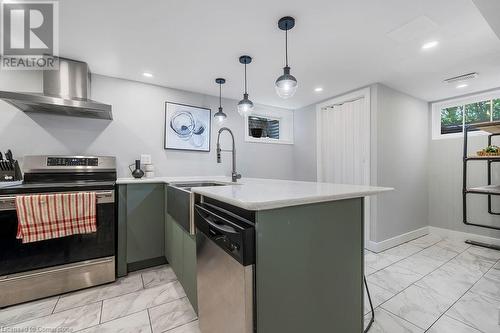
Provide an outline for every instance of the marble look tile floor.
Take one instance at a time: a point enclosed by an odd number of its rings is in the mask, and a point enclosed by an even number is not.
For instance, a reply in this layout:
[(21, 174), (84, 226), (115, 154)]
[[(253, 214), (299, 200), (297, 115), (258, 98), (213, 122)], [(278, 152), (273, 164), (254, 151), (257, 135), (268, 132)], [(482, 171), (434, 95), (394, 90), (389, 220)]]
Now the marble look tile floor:
[[(375, 309), (376, 320), (370, 332), (385, 333), (416, 332), (443, 333), (481, 333), (500, 332), (499, 318), (500, 314), (500, 252), (467, 245), (461, 239), (448, 239), (432, 234), (417, 239), (380, 253), (365, 252), (365, 271)], [(144, 333), (201, 333), (195, 313), (171, 268), (166, 265), (132, 273), (114, 283), (6, 308), (0, 310), (0, 332), (29, 331), (95, 333), (99, 332)], [(369, 320), (371, 315), (365, 294), (365, 325)]]
[(51, 332), (112, 333), (116, 332), (125, 333), (201, 333), (198, 327), (197, 315), (189, 302), (183, 289), (172, 270), (169, 266), (161, 266), (131, 273), (126, 277), (122, 278), (113, 283), (66, 294), (60, 296), (0, 309), (0, 332)]
[[(488, 333), (500, 333), (500, 252), (466, 244), (463, 239), (450, 239), (431, 234), (378, 254), (368, 252), (369, 260), (365, 260), (367, 280), (378, 287), (369, 289), (376, 301), (375, 322), (370, 332), (396, 333), (401, 332), (458, 333)], [(370, 317), (365, 304), (365, 326)], [(394, 254), (409, 254), (395, 261)], [(419, 247), (421, 251), (414, 252), (414, 246)], [(387, 297), (392, 293), (393, 297)]]

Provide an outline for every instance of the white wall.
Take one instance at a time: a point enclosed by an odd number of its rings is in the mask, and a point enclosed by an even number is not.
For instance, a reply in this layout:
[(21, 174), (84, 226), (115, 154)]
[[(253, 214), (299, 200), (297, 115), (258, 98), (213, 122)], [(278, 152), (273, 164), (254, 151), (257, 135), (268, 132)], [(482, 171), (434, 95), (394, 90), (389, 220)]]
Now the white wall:
[(316, 154), (317, 156), (316, 143), (317, 138), (316, 131), (316, 109), (315, 105), (311, 105), (294, 111), (294, 145), (293, 149), (294, 159), (294, 176), (296, 180), (311, 181), (317, 181), (317, 171)]
[[(372, 119), (371, 140), (371, 185), (394, 187), (395, 191), (382, 194), (372, 198), (371, 241), (380, 242), (405, 233), (419, 229), (428, 225), (428, 138), (429, 134), (428, 127), (429, 118), (428, 113), (428, 103), (405, 94), (381, 84), (374, 84), (370, 86), (371, 92), (371, 115)], [(295, 164), (295, 179), (316, 181), (316, 111), (315, 104), (295, 111), (295, 144), (294, 148)]]
[[(462, 159), (463, 139), (431, 140), (431, 111), (427, 103), (404, 94), (381, 84), (370, 85), (372, 108), (372, 152), (371, 161), (373, 166), (371, 179), (373, 185), (388, 186), (395, 187), (395, 191), (374, 197), (372, 207), (375, 217), (371, 226), (371, 236), (373, 241), (380, 242), (395, 236), (430, 225), (437, 227), (493, 237), (500, 238), (500, 231), (464, 225), (462, 221)], [(316, 125), (315, 104), (295, 111), (295, 132), (296, 136), (294, 149), (295, 161), (294, 175), (296, 179), (316, 181)], [(486, 196), (469, 196), (468, 203), (469, 212), (468, 217), (470, 222), (489, 225), (500, 225), (500, 217), (488, 214)], [(468, 181), (469, 186), (477, 186), (487, 184), (486, 162), (471, 162)], [(473, 136), (469, 142), (469, 154), (473, 154), (487, 145), (486, 136)], [(493, 171), (493, 183), (500, 183), (500, 165), (495, 165)], [(494, 198), (492, 207), (500, 207), (500, 198)]]
[[(452, 139), (430, 140), (429, 187), (429, 221), (432, 226), (493, 237), (500, 238), (500, 231), (492, 230), (462, 224), (462, 176), (463, 138), (453, 138)], [(483, 195), (468, 195), (468, 220), (473, 223), (500, 226), (500, 217), (487, 213), (487, 197)], [(487, 185), (487, 165), (485, 161), (469, 162), (468, 181), (469, 186)], [(487, 136), (472, 136), (469, 140), (469, 155), (471, 155), (487, 146)], [(493, 167), (493, 183), (499, 183), (500, 179), (499, 165)], [(493, 198), (493, 209), (500, 212), (500, 200)], [(499, 146), (500, 139), (494, 139)], [(433, 111), (429, 110), (429, 115)]]
[(405, 94), (381, 84), (377, 88), (376, 114), (377, 148), (377, 185), (393, 187), (395, 190), (377, 197), (377, 215), (376, 224), (372, 226), (372, 240), (379, 242), (412, 231), (419, 229), (428, 225), (428, 173), (429, 151), (429, 122), (428, 103)]
[[(114, 121), (55, 116), (43, 114), (26, 114), (0, 100), (0, 150), (4, 151), (10, 148), (18, 158), (31, 154), (83, 154), (112, 155), (117, 157), (118, 165), (118, 173), (120, 177), (129, 176), (128, 166), (143, 153), (151, 154), (157, 176), (194, 175), (230, 175), (231, 163), (230, 153), (223, 153), (223, 164), (216, 164), (215, 147), (218, 128), (212, 121), (211, 151), (207, 153), (163, 150), (164, 115), (164, 102), (169, 101), (211, 108), (213, 113), (218, 109), (218, 98), (200, 94), (97, 75), (92, 76), (92, 99), (102, 102), (112, 104)], [(259, 177), (293, 179), (293, 146), (289, 145), (249, 143), (244, 142), (243, 129), (245, 120), (237, 114), (235, 100), (223, 99), (223, 105), (229, 121), (224, 125), (232, 129), (236, 136), (237, 160), (237, 171), (248, 177)], [(41, 92), (41, 80), (40, 73), (32, 72), (11, 72), (3, 71), (0, 77), (0, 90)], [(223, 132), (222, 149), (230, 149), (230, 136)], [(256, 106), (257, 110), (268, 109), (264, 106)], [(218, 91), (214, 82), (214, 94)]]

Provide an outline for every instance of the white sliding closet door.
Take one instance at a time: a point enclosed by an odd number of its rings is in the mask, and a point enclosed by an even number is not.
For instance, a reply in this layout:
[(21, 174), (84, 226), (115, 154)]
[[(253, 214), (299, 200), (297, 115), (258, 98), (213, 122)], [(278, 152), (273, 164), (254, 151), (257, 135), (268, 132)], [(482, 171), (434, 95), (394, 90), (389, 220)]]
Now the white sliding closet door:
[[(370, 104), (369, 97), (354, 98), (347, 101), (335, 100), (322, 104), (318, 109), (318, 160), (317, 177), (320, 182), (361, 185), (370, 185)], [(365, 244), (370, 238), (370, 219), (371, 211), (369, 198), (365, 198)]]
[(370, 131), (369, 110), (366, 110), (364, 98), (353, 101), (321, 109), (321, 131), (320, 150), (321, 158), (318, 177), (319, 181), (335, 183), (365, 185), (369, 185), (370, 181), (369, 157), (370, 139)]

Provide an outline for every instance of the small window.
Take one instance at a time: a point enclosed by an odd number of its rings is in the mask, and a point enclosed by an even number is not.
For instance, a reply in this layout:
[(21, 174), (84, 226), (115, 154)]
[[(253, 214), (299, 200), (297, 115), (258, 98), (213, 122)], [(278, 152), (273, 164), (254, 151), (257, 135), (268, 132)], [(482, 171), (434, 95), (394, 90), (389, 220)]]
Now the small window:
[(465, 104), (465, 123), (468, 124), (487, 122), (491, 121), (491, 100), (483, 101), (475, 103)]
[(257, 107), (251, 115), (244, 116), (245, 142), (259, 143), (264, 144), (293, 144), (294, 140), (294, 112), (289, 110), (276, 108), (265, 108)]
[(464, 107), (460, 106), (453, 107), (447, 108), (441, 110), (441, 134), (459, 133), (462, 132), (463, 126), (463, 108)]
[(493, 102), (493, 120), (496, 121), (500, 120), (500, 99), (494, 99)]
[(280, 140), (280, 121), (277, 119), (273, 119), (253, 116), (249, 116), (248, 120), (249, 134), (254, 138), (267, 138)]
[[(457, 137), (462, 135), (465, 125), (496, 121), (500, 121), (500, 91), (490, 93), (486, 93), (453, 101), (446, 101), (432, 104), (433, 114), (432, 133), (433, 139), (437, 139), (449, 137)], [(479, 134), (483, 134), (483, 132), (475, 130)]]

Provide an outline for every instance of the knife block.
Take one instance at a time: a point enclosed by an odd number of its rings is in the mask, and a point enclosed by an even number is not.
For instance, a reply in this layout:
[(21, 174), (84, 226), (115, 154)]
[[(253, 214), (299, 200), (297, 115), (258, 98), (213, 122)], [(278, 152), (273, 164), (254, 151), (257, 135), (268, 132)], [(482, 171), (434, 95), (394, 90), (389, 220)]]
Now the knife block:
[(13, 181), (19, 181), (23, 179), (19, 164), (17, 160), (15, 160), (11, 162), (9, 161), (1, 161), (2, 165), (0, 169), (0, 182)]

